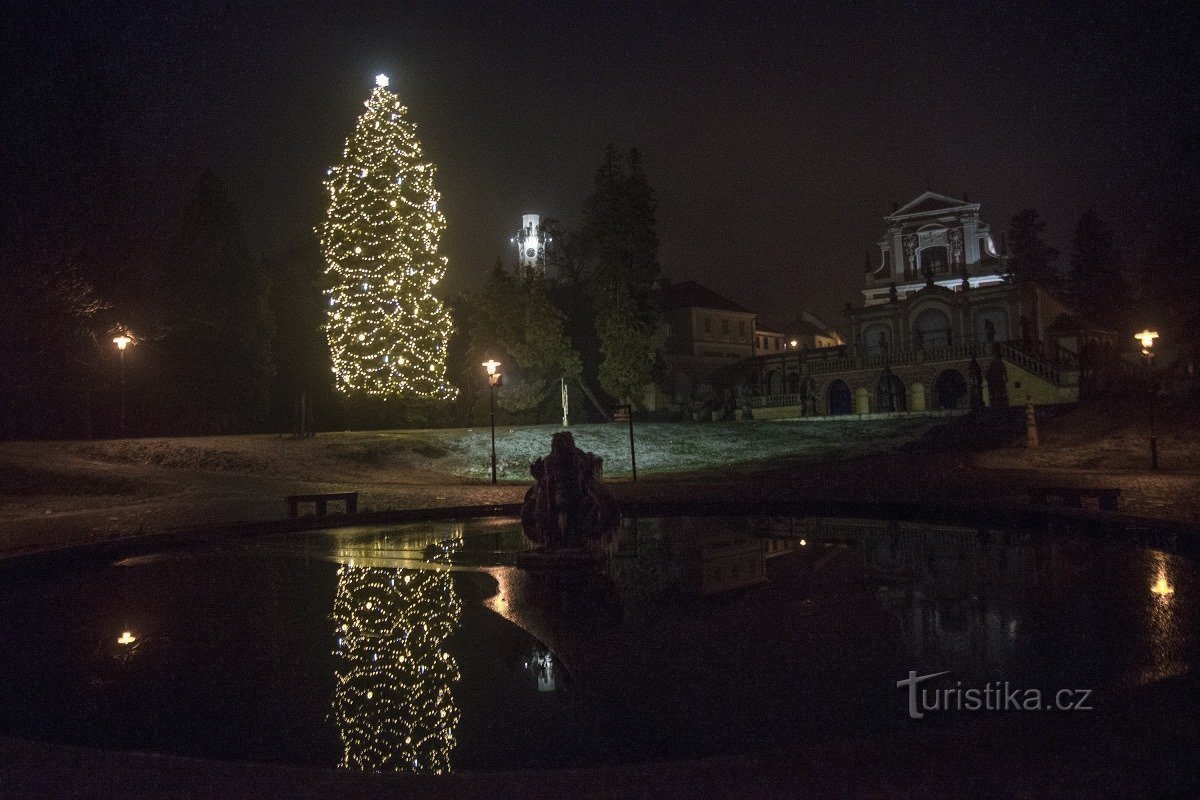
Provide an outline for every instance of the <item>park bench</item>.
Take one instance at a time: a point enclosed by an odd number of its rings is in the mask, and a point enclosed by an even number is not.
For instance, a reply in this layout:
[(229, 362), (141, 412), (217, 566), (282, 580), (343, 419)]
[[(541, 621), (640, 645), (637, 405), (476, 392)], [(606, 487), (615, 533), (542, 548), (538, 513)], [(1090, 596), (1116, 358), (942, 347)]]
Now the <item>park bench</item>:
[(346, 514), (357, 514), (358, 492), (341, 492), (339, 493), (325, 493), (287, 496), (286, 500), (288, 507), (288, 518), (294, 518), (298, 517), (299, 504), (304, 503), (314, 503), (317, 516), (325, 516), (327, 512), (327, 505), (330, 501), (339, 502), (344, 502)]
[(1068, 487), (1041, 487), (1028, 490), (1029, 503), (1036, 505), (1048, 505), (1053, 501), (1065, 507), (1080, 508), (1084, 507), (1086, 501), (1093, 501), (1100, 510), (1116, 512), (1121, 490), (1112, 488)]

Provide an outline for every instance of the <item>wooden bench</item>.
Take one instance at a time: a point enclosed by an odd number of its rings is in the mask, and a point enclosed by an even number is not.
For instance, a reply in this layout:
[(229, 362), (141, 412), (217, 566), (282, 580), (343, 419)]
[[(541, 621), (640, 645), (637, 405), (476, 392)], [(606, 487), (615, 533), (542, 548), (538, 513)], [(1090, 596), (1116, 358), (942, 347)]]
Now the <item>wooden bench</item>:
[(325, 516), (327, 512), (327, 505), (330, 501), (339, 502), (344, 502), (346, 514), (357, 514), (358, 492), (343, 492), (341, 493), (329, 493), (287, 496), (286, 500), (288, 507), (288, 518), (298, 518), (299, 504), (304, 503), (315, 503), (316, 516)]
[(1041, 487), (1034, 489), (1030, 489), (1027, 493), (1031, 504), (1040, 505), (1048, 505), (1052, 499), (1057, 499), (1057, 503), (1066, 507), (1083, 508), (1086, 500), (1094, 500), (1100, 510), (1116, 512), (1121, 490), (1110, 488), (1069, 487)]

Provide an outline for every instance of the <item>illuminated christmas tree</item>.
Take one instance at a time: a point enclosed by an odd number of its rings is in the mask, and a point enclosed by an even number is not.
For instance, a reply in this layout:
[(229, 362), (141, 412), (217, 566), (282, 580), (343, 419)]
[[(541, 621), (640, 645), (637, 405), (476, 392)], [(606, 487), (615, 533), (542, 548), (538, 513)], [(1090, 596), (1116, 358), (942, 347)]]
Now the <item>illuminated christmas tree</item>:
[[(336, 627), (338, 663), (332, 713), (343, 743), (342, 766), (363, 770), (391, 770), (428, 773), (448, 773), (459, 714), (451, 689), (460, 677), (455, 660), (445, 648), (445, 641), (456, 628), (463, 609), (448, 571), (441, 569), (400, 569), (347, 565), (340, 568), (333, 613)], [(431, 560), (445, 562), (461, 542), (462, 532), (459, 528), (451, 538), (435, 546), (438, 551)]]
[(432, 291), (446, 271), (446, 258), (437, 253), (446, 218), (438, 209), (439, 194), (433, 186), (434, 167), (424, 159), (415, 129), (397, 95), (387, 88), (387, 76), (380, 75), (345, 149), (341, 165), (331, 168), (326, 183), (331, 202), (319, 235), (326, 263), (328, 315), (326, 329), (338, 386), (345, 392), (359, 391), (373, 395), (451, 399), (457, 393), (444, 377), (447, 347), (451, 332), (451, 317)]

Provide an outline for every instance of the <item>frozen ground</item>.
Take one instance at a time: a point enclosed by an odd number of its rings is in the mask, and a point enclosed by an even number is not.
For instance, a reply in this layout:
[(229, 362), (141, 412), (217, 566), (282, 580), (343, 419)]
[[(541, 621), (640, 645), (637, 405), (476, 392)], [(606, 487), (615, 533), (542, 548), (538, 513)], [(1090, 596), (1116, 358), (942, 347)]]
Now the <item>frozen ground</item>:
[[(279, 518), (287, 493), (359, 490), (362, 510), (520, 501), (531, 461), (547, 452), (556, 425), (497, 429), (497, 447), (501, 480), (520, 482), (496, 487), (484, 483), (490, 472), (490, 431), (486, 428), (323, 433), (306, 440), (267, 435), (120, 440), (0, 443), (0, 549), (21, 550), (37, 547), (60, 534), (71, 539), (172, 526)], [(827, 462), (842, 456), (887, 450), (917, 438), (942, 419), (912, 419), (636, 425), (639, 476), (692, 471), (744, 472), (767, 464)], [(606, 476), (619, 479), (629, 472), (628, 430), (620, 424), (572, 426), (578, 445), (604, 457)]]
[[(339, 475), (374, 475), (378, 477), (399, 474), (485, 479), (490, 473), (490, 432), (488, 428), (323, 433), (307, 441), (268, 435), (60, 442), (6, 443), (0, 446), (0, 464), (8, 465), (11, 493), (137, 493), (138, 487), (116, 467), (179, 469), (285, 476), (306, 480), (336, 480)], [(634, 427), (638, 466), (643, 473), (704, 470), (772, 459), (820, 459), (885, 448), (917, 437), (938, 420), (912, 419), (688, 424), (649, 423)], [(530, 462), (547, 452), (551, 435), (562, 428), (548, 425), (497, 428), (498, 468), (502, 480), (528, 480)], [(572, 426), (577, 445), (604, 458), (606, 475), (628, 475), (630, 468), (628, 429), (620, 424)]]
[[(1102, 472), (1144, 470), (1148, 463), (1150, 420), (1147, 409), (1141, 405), (1122, 408), (1077, 408), (1058, 413), (1040, 412), (1039, 430), (1041, 445), (1036, 450), (1025, 447), (1025, 436), (1018, 434), (1009, 447), (1001, 447), (978, 456), (975, 461), (979, 466), (998, 468), (1032, 468)], [(1200, 415), (1188, 409), (1158, 409), (1155, 419), (1162, 471), (1172, 473), (1200, 472)]]
[[(1189, 413), (1162, 413), (1159, 420), (1162, 472), (1147, 471), (1144, 416), (1139, 410), (1043, 412), (1040, 423), (1042, 448), (1026, 450), (1022, 412), (982, 419), (910, 418), (636, 425), (639, 484), (615, 483), (621, 497), (672, 500), (796, 496), (935, 501), (985, 499), (1019, 503), (1026, 488), (1035, 484), (1119, 487), (1123, 513), (1180, 520), (1200, 520), (1200, 443)], [(529, 463), (546, 452), (555, 426), (497, 429), (501, 485), (490, 486), (488, 428), (324, 433), (303, 441), (272, 435), (127, 440), (0, 443), (0, 551), (22, 551), (170, 527), (214, 525), (281, 518), (286, 494), (358, 490), (361, 510), (422, 508), (519, 502), (527, 486)], [(628, 474), (628, 432), (623, 425), (573, 426), (579, 445), (604, 457), (606, 477), (621, 482)]]

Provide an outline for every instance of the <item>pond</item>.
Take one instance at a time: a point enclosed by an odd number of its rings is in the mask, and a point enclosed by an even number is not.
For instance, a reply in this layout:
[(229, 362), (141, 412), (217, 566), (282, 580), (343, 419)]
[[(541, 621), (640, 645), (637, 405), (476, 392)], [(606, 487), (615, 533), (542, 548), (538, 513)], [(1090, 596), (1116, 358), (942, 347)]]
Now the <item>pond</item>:
[(183, 546), (109, 564), (76, 557), (70, 564), (4, 566), (0, 601), (6, 644), (0, 655), (0, 734), (37, 740), (214, 758), (423, 773), (587, 766), (783, 751), (841, 737), (882, 741), (1020, 716), (953, 706), (914, 720), (902, 678), (946, 672), (928, 687), (984, 687), (1001, 680), (1026, 690), (1087, 689), (1087, 705), (1136, 704), (1138, 689), (1193, 674), (1197, 663), (1197, 570), (1190, 558), (1127, 541), (868, 519), (679, 517), (626, 520), (604, 570), (530, 568), (520, 555), (529, 548), (516, 519), (498, 518), (359, 528)]

